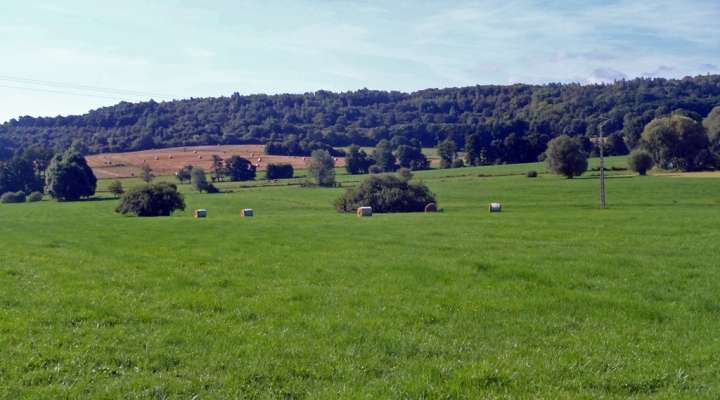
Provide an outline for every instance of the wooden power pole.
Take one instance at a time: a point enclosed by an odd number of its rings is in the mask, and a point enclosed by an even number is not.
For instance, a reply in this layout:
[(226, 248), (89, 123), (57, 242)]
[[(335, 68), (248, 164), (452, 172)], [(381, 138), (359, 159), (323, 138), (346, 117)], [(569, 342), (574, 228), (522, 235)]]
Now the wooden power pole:
[(599, 125), (599, 141), (600, 167), (600, 189), (600, 208), (605, 210), (606, 206), (605, 185), (605, 178), (604, 155), (604, 139), (603, 132), (606, 120)]

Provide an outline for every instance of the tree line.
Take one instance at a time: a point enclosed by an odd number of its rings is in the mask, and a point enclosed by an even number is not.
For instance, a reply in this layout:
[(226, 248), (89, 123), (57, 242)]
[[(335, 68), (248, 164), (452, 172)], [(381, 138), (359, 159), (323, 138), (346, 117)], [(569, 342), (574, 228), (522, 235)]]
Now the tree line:
[(351, 145), (374, 146), (385, 139), (395, 148), (415, 142), (422, 147), (433, 147), (450, 138), (459, 149), (470, 148), (473, 152), (470, 161), (483, 164), (536, 161), (552, 138), (562, 135), (590, 138), (596, 136), (600, 125), (611, 142), (618, 145), (609, 149), (610, 154), (621, 154), (636, 146), (647, 123), (678, 108), (705, 116), (720, 100), (720, 75), (707, 75), (674, 80), (641, 78), (600, 85), (567, 84), (487, 86), (424, 90), (412, 93), (367, 90), (339, 93), (324, 91), (300, 94), (233, 96), (160, 102), (123, 103), (95, 110), (83, 115), (46, 118), (19, 117), (0, 125), (0, 158), (8, 158), (24, 149), (34, 146), (64, 150), (74, 142), (82, 143), (89, 153), (116, 152), (162, 147), (219, 144), (265, 144), (269, 154), (309, 155), (313, 150), (326, 150), (334, 156), (332, 148)]

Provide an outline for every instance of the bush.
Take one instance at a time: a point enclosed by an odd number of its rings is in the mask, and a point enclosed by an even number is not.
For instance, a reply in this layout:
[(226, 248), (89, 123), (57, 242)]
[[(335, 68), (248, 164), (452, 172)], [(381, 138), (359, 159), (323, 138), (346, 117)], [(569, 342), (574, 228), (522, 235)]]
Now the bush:
[(378, 165), (372, 165), (369, 169), (369, 173), (372, 174), (379, 174), (383, 172), (383, 168)]
[(452, 161), (452, 168), (461, 168), (465, 167), (465, 164), (463, 160), (464, 159), (458, 158)]
[(26, 196), (24, 192), (20, 191), (16, 192), (7, 192), (0, 196), (0, 203), (6, 204), (15, 203), (22, 203), (26, 201)]
[(628, 161), (628, 165), (631, 170), (638, 173), (639, 175), (644, 176), (648, 170), (652, 169), (654, 165), (653, 157), (650, 153), (644, 150), (634, 150), (630, 155)]
[(563, 135), (551, 140), (548, 144), (545, 162), (548, 169), (556, 174), (565, 176), (569, 179), (581, 175), (587, 170), (588, 164), (588, 155), (583, 149), (581, 144), (578, 139)]
[(341, 212), (354, 212), (358, 207), (369, 206), (373, 208), (373, 212), (380, 213), (403, 212), (422, 212), (427, 204), (436, 202), (434, 195), (425, 184), (412, 182), (393, 175), (372, 175), (357, 187), (348, 189), (341, 197), (336, 200), (336, 209)]
[(266, 175), (266, 179), (270, 180), (273, 179), (288, 179), (293, 177), (294, 173), (294, 167), (290, 164), (285, 163), (283, 164), (269, 164), (267, 168)]
[(248, 160), (242, 157), (236, 155), (225, 161), (225, 171), (232, 182), (233, 181), (243, 181), (254, 180), (256, 176), (256, 167)]
[(38, 192), (33, 192), (26, 198), (27, 202), (37, 202), (42, 201), (44, 196), (42, 193)]
[(538, 175), (537, 171), (533, 170), (527, 172), (527, 177), (530, 178), (537, 178), (538, 176)]
[(168, 216), (178, 209), (183, 210), (185, 209), (184, 197), (177, 191), (177, 187), (173, 184), (163, 183), (157, 183), (135, 188), (129, 191), (123, 195), (120, 205), (116, 208), (116, 212), (123, 214), (133, 214), (141, 217), (164, 216)]

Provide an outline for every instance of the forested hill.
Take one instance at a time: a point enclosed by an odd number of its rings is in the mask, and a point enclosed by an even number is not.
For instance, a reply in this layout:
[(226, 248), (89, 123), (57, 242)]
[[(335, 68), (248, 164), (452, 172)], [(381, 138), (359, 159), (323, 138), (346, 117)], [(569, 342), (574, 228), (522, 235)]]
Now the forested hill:
[(335, 146), (353, 144), (372, 145), (381, 139), (395, 139), (396, 143), (415, 140), (425, 146), (432, 146), (447, 137), (452, 137), (461, 148), (467, 136), (476, 133), (492, 146), (498, 159), (509, 162), (534, 160), (550, 138), (561, 134), (578, 135), (593, 135), (601, 121), (610, 118), (603, 128), (605, 133), (621, 135), (630, 146), (636, 142), (645, 124), (655, 117), (682, 108), (703, 116), (720, 103), (720, 75), (707, 75), (677, 80), (655, 79), (638, 79), (605, 85), (558, 84), (538, 85), (486, 86), (425, 90), (409, 93), (363, 90), (341, 93), (322, 91), (304, 94), (258, 95), (203, 98), (163, 102), (122, 103), (77, 116), (45, 118), (20, 117), (0, 125), (0, 141), (16, 150), (36, 145), (63, 149), (75, 141), (83, 142), (91, 153), (127, 151), (158, 147), (210, 144), (266, 143), (270, 141), (284, 141), (292, 134), (300, 142), (320, 142)]

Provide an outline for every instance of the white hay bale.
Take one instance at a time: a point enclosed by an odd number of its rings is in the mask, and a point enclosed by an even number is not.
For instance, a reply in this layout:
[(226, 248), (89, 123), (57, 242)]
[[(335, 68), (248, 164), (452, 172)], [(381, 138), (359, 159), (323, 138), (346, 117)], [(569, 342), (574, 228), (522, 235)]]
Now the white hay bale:
[(372, 207), (360, 207), (358, 208), (357, 209), (357, 216), (360, 217), (368, 217), (372, 216)]
[(497, 213), (502, 211), (502, 206), (500, 203), (494, 202), (489, 204), (489, 211), (492, 213)]
[(252, 217), (254, 216), (254, 212), (253, 209), (249, 208), (246, 208), (242, 210), (241, 215), (243, 217)]
[(194, 212), (194, 217), (197, 218), (206, 218), (207, 216), (207, 210), (205, 209), (196, 209)]

